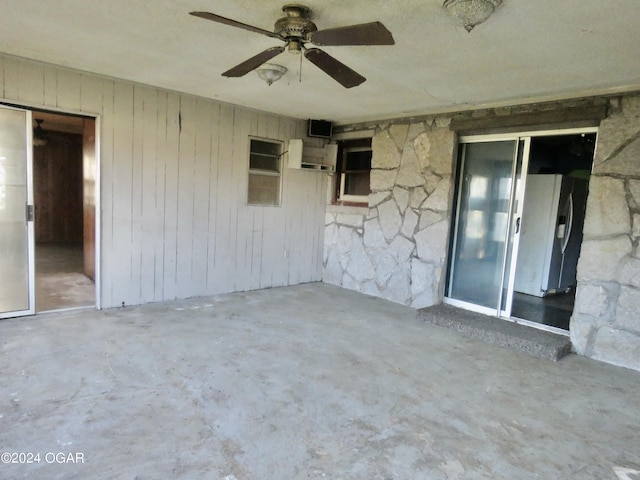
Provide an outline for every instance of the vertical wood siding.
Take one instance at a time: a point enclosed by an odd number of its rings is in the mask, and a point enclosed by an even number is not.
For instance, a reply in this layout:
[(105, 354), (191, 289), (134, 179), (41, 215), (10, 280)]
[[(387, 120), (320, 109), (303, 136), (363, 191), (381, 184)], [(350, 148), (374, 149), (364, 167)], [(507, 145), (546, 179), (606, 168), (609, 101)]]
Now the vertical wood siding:
[(273, 287), (321, 280), (325, 194), (325, 174), (283, 169), (281, 207), (250, 206), (246, 205), (249, 136), (283, 141), (285, 150), (289, 138), (303, 138), (305, 133), (305, 122), (136, 84), (97, 76), (8, 56), (0, 56), (0, 93), (4, 101), (29, 107), (66, 111), (100, 116), (101, 234), (101, 306), (109, 307), (236, 291)]

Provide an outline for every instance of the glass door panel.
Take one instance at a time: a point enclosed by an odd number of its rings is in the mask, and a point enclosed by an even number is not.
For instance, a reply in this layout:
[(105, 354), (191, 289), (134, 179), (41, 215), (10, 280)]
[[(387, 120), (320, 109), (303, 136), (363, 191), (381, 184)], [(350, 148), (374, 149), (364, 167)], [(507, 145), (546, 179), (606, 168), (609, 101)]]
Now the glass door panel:
[(447, 297), (460, 301), (496, 310), (501, 309), (502, 288), (504, 288), (505, 256), (510, 225), (512, 203), (514, 163), (518, 143), (514, 140), (464, 144), (462, 167), (458, 192), (458, 205)]
[(32, 286), (33, 272), (33, 221), (28, 221), (27, 214), (28, 205), (32, 205), (31, 197), (30, 140), (30, 127), (31, 117), (30, 112), (0, 106), (0, 318), (25, 314), (34, 312), (33, 290)]

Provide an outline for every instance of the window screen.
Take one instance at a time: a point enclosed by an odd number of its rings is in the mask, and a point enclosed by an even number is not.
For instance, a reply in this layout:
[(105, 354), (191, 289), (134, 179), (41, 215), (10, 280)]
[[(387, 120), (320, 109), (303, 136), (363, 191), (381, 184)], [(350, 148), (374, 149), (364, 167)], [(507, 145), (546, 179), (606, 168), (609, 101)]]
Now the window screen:
[(253, 205), (280, 205), (281, 167), (281, 156), (282, 144), (279, 142), (255, 139), (250, 139), (250, 151), (248, 181), (248, 204)]

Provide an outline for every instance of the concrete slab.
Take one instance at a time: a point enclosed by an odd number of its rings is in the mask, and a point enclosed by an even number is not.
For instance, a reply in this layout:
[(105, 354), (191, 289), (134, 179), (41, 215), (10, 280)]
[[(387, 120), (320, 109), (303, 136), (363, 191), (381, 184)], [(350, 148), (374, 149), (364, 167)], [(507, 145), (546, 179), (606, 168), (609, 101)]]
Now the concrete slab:
[(615, 479), (640, 469), (640, 374), (573, 355), (557, 363), (485, 344), (416, 319), (416, 310), (322, 283), (103, 311), (76, 311), (0, 321), (0, 452), (39, 454), (39, 463), (19, 464), (35, 457), (12, 457), (19, 463), (0, 463), (0, 479), (219, 479), (223, 480), (324, 478), (329, 479)]

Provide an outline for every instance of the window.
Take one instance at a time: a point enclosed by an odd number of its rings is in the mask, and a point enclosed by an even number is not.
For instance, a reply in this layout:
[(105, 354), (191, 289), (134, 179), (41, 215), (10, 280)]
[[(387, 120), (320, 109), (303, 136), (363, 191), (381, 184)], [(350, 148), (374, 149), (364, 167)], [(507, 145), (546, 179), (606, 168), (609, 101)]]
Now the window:
[(281, 165), (282, 143), (278, 142), (251, 138), (250, 141), (250, 147), (248, 181), (248, 195), (247, 200), (249, 205), (266, 205), (275, 206), (280, 204), (281, 178)]
[(370, 139), (351, 141), (342, 143), (339, 155), (340, 161), (338, 166), (339, 180), (337, 187), (337, 201), (343, 203), (368, 203), (368, 196), (370, 192), (370, 177), (372, 153)]

